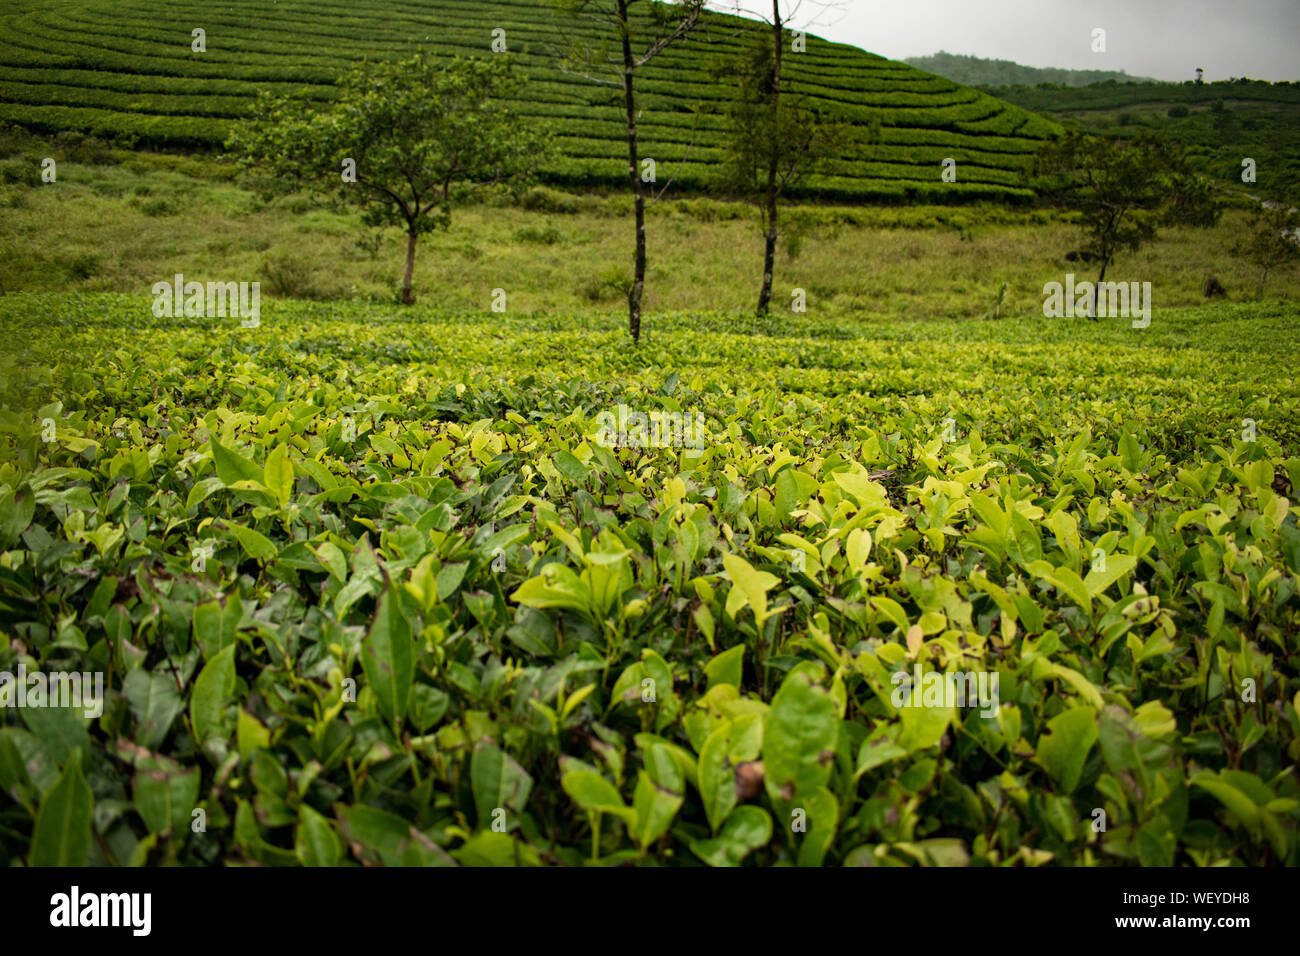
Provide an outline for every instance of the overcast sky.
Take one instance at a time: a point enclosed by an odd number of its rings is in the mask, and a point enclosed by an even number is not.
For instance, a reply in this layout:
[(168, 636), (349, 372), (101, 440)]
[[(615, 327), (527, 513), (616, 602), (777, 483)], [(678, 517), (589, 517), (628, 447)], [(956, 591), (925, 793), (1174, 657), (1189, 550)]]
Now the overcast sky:
[[(812, 32), (834, 41), (849, 43), (893, 59), (947, 52), (1010, 60), (1030, 66), (1114, 70), (1165, 80), (1194, 79), (1196, 67), (1204, 67), (1207, 81), (1241, 76), (1271, 80), (1300, 80), (1300, 0), (839, 0), (839, 9), (827, 12)], [(1093, 29), (1106, 29), (1106, 53), (1092, 52)], [(770, 0), (745, 0), (746, 5), (770, 9)], [(815, 0), (803, 0), (804, 14), (817, 11)], [(733, 0), (716, 0), (718, 10), (734, 6)]]

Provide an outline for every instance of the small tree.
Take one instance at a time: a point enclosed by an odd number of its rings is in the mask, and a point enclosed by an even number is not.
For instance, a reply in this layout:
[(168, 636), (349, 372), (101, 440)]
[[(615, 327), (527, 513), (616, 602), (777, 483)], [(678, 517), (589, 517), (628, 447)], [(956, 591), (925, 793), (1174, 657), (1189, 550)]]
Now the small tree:
[(1247, 235), (1233, 247), (1235, 253), (1244, 257), (1260, 270), (1256, 299), (1262, 299), (1267, 278), (1271, 272), (1300, 260), (1300, 210), (1296, 207), (1300, 199), (1293, 190), (1286, 187), (1282, 177), (1270, 176), (1264, 184), (1263, 195), (1249, 222)]
[(566, 66), (594, 80), (621, 86), (625, 110), (629, 182), (633, 193), (636, 236), (633, 283), (629, 293), (629, 332), (634, 342), (639, 342), (647, 259), (645, 220), (646, 191), (641, 177), (637, 105), (634, 80), (635, 72), (694, 29), (703, 11), (705, 0), (678, 0), (672, 3), (651, 2), (647, 6), (647, 16), (634, 23), (631, 12), (642, 0), (552, 0), (558, 7), (572, 16), (585, 18), (599, 24), (616, 46), (612, 50), (600, 43), (581, 45), (569, 55)]
[(766, 35), (757, 36), (745, 54), (719, 65), (716, 74), (734, 80), (736, 90), (727, 111), (727, 160), (721, 175), (724, 185), (757, 205), (765, 245), (763, 277), (756, 313), (760, 318), (767, 315), (770, 307), (777, 244), (781, 236), (779, 221), (781, 201), (790, 188), (810, 174), (823, 159), (832, 154), (846, 136), (846, 125), (829, 121), (784, 87), (784, 70), (788, 25), (797, 8), (783, 7), (783, 0), (772, 0)]
[(505, 182), (516, 184), (527, 178), (546, 151), (542, 137), (516, 117), (510, 103), (521, 87), (507, 58), (436, 60), (422, 51), (406, 61), (362, 65), (339, 82), (339, 99), (323, 105), (300, 97), (259, 97), (252, 119), (234, 130), (226, 146), (241, 155), (239, 168), (260, 173), (268, 193), (306, 187), (360, 209), (367, 227), (401, 227), (408, 237), (401, 300), (406, 306), (415, 303), (412, 283), (418, 237), (450, 225), (452, 208), (480, 186)]
[(1121, 251), (1134, 252), (1157, 237), (1160, 225), (1214, 226), (1222, 210), (1213, 197), (1210, 182), (1192, 170), (1183, 151), (1169, 140), (1145, 133), (1131, 141), (1117, 142), (1069, 130), (1063, 137), (1043, 145), (1034, 163), (1035, 187), (1050, 203), (1082, 212), (1086, 257), (1101, 263), (1097, 284), (1104, 282), (1108, 268)]

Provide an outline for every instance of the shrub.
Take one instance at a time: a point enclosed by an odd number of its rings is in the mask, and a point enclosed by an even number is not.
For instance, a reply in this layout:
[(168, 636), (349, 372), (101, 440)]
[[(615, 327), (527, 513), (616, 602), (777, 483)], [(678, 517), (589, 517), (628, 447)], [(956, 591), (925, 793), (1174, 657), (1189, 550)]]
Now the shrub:
[(7, 184), (19, 184), (34, 187), (41, 185), (41, 181), (39, 164), (29, 158), (19, 158), (0, 163), (0, 182)]
[(175, 215), (183, 210), (183, 203), (178, 197), (174, 196), (159, 196), (150, 198), (138, 203), (140, 210), (146, 215), (152, 217), (165, 217)]
[(561, 241), (563, 237), (559, 230), (549, 220), (543, 227), (525, 226), (516, 231), (514, 235), (516, 240), (522, 243), (545, 245), (553, 245)]
[(285, 250), (276, 250), (265, 258), (262, 269), (267, 285), (267, 291), (274, 295), (286, 297), (311, 299), (323, 297), (315, 280), (314, 271), (306, 259), (295, 253)]
[(531, 211), (536, 211), (557, 214), (576, 214), (580, 209), (580, 205), (576, 197), (547, 187), (537, 186), (522, 193), (518, 201), (521, 208)]
[(101, 258), (93, 253), (83, 252), (74, 255), (65, 263), (65, 268), (69, 276), (75, 281), (83, 281), (96, 275), (100, 272)]
[(588, 278), (579, 288), (579, 295), (588, 302), (594, 303), (617, 300), (630, 294), (634, 279), (627, 267), (611, 265), (596, 276)]

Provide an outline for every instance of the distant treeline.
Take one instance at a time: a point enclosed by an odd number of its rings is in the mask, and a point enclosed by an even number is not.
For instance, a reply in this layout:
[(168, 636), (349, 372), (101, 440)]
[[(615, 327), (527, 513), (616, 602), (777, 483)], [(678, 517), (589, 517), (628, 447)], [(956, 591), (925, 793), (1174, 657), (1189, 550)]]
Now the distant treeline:
[(1300, 82), (1271, 82), (1246, 78), (1234, 78), (1227, 81), (1170, 83), (1155, 81), (1104, 82), (1085, 87), (1074, 87), (1050, 84), (1026, 85), (983, 86), (986, 92), (1033, 111), (1049, 113), (1078, 110), (1111, 110), (1158, 102), (1190, 106), (1209, 105), (1217, 101), (1262, 101), (1291, 104), (1300, 103)]
[(1125, 83), (1154, 83), (1159, 81), (1131, 76), (1123, 71), (1079, 70), (1029, 67), (1010, 61), (951, 54), (941, 51), (933, 56), (907, 58), (904, 63), (965, 85), (976, 86), (1034, 86), (1045, 83), (1070, 87), (1082, 87), (1104, 82)]
[(1199, 169), (1222, 183), (1242, 184), (1242, 159), (1253, 158), (1266, 172), (1294, 181), (1300, 176), (1300, 82), (1274, 83), (1243, 78), (1211, 83), (1108, 83), (1082, 88), (1045, 85), (984, 88), (998, 98), (1052, 118), (1068, 126), (1073, 124), (1113, 138), (1131, 138), (1145, 131), (1163, 133), (1182, 143)]

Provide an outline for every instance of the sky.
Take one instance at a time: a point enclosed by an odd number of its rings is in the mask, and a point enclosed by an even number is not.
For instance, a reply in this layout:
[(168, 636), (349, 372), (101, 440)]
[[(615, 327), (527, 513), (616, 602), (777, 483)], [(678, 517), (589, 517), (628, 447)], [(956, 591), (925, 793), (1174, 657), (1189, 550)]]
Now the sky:
[[(1300, 0), (842, 0), (829, 4), (804, 0), (800, 20), (815, 12), (818, 22), (810, 32), (836, 42), (849, 43), (891, 59), (928, 55), (941, 51), (1014, 61), (1028, 66), (1125, 71), (1132, 75), (1177, 81), (1194, 78), (1196, 67), (1204, 68), (1206, 81), (1246, 76), (1265, 80), (1300, 80)], [(1105, 29), (1106, 52), (1093, 52), (1093, 30)], [(734, 0), (718, 0), (710, 5), (722, 10), (734, 8)], [(744, 0), (745, 4), (770, 10), (770, 0)]]

